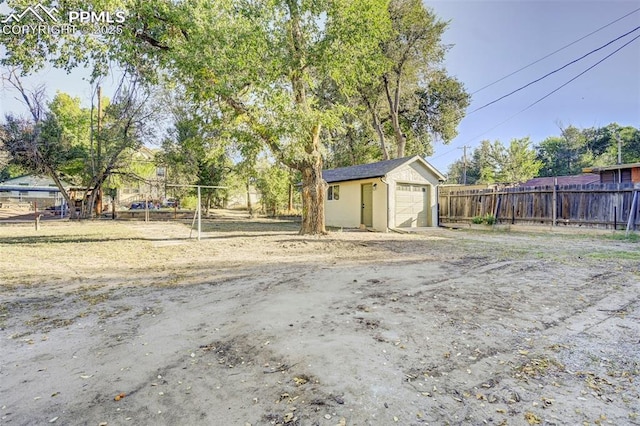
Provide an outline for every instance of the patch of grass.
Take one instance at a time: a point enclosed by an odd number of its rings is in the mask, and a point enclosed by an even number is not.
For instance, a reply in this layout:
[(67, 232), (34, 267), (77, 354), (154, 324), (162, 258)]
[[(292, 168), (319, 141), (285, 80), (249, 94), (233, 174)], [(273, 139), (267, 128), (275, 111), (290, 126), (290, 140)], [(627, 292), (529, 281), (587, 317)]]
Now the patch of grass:
[(619, 241), (624, 241), (633, 242), (635, 243), (640, 242), (640, 234), (633, 232), (635, 233), (629, 233), (629, 235), (626, 235), (626, 232), (617, 232), (610, 235), (607, 235), (606, 238), (609, 239)]
[(640, 261), (640, 251), (608, 251), (604, 252), (600, 252), (588, 253), (584, 256), (594, 259), (601, 260), (621, 260)]

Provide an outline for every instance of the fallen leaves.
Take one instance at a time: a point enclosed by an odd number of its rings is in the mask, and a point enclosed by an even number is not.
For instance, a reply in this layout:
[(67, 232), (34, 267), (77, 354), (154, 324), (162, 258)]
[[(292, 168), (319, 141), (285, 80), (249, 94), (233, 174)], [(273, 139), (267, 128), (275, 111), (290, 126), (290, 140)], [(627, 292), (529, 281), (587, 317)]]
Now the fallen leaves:
[(542, 420), (541, 419), (540, 417), (531, 412), (525, 412), (524, 415), (526, 421), (531, 425), (540, 424)]
[(531, 378), (538, 378), (547, 374), (551, 370), (563, 372), (565, 369), (564, 365), (555, 360), (545, 357), (541, 357), (539, 358), (530, 358), (527, 363), (522, 364), (517, 370), (514, 375), (517, 378), (523, 379), (525, 381)]
[(300, 376), (295, 376), (293, 379), (294, 383), (298, 386), (304, 385), (305, 384), (309, 382), (309, 377), (305, 376), (306, 375), (302, 375)]

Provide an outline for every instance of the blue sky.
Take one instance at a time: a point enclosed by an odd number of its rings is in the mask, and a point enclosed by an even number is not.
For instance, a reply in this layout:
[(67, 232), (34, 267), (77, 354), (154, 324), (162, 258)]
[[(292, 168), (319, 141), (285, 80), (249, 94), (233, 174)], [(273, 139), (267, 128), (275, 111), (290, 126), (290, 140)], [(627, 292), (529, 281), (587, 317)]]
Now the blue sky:
[[(462, 146), (477, 147), (482, 140), (499, 140), (506, 145), (513, 138), (530, 137), (534, 144), (559, 133), (559, 125), (573, 125), (580, 128), (605, 126), (611, 122), (640, 127), (640, 39), (636, 40), (577, 79), (534, 106), (508, 120), (517, 113), (574, 77), (639, 34), (639, 29), (623, 39), (529, 87), (484, 109), (467, 115), (458, 127), (459, 135), (448, 145), (436, 143), (434, 155), (426, 159), (445, 174), (451, 162), (462, 157)], [(453, 46), (447, 55), (445, 65), (449, 73), (463, 82), (468, 92), (472, 93), (510, 73), (543, 57), (640, 7), (639, 1), (586, 1), (576, 0), (554, 1), (464, 1), (425, 1), (442, 20), (450, 22), (443, 41)], [(490, 87), (473, 94), (469, 112), (542, 76), (640, 26), (640, 10), (577, 43), (526, 69)]]
[[(426, 159), (445, 174), (451, 163), (462, 156), (462, 146), (477, 147), (482, 140), (499, 140), (506, 145), (513, 138), (530, 137), (534, 144), (559, 133), (558, 125), (583, 127), (604, 126), (612, 122), (640, 127), (640, 39), (636, 40), (602, 63), (536, 105), (510, 119), (517, 113), (574, 77), (640, 33), (639, 29), (621, 40), (575, 64), (491, 106), (467, 115), (460, 124), (458, 137), (446, 146), (437, 141), (434, 155)], [(456, 76), (471, 93), (631, 12), (640, 7), (639, 1), (540, 0), (530, 1), (442, 0), (425, 2), (443, 21), (451, 21), (442, 41), (453, 46), (447, 54), (445, 65), (450, 74)], [(473, 94), (470, 111), (532, 81), (639, 26), (640, 15), (638, 11), (562, 51), (488, 88)], [(44, 83), (48, 86), (50, 98), (58, 90), (78, 96), (88, 105), (92, 90), (79, 72), (68, 76), (60, 70), (47, 69), (29, 79), (28, 85)], [(15, 92), (1, 90), (0, 95), (0, 114), (22, 107), (14, 100)], [(111, 83), (108, 79), (104, 83), (106, 95)]]

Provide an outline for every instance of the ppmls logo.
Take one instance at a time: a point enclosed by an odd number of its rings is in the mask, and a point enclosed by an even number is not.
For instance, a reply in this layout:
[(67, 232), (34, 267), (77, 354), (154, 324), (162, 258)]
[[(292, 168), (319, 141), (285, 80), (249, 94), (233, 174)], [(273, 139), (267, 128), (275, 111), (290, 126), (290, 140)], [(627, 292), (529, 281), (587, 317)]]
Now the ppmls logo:
[(36, 19), (42, 23), (51, 22), (58, 22), (58, 18), (56, 17), (58, 10), (54, 7), (47, 9), (44, 5), (38, 4), (33, 7), (31, 6), (27, 7), (23, 12), (19, 14), (11, 13), (6, 19), (2, 21), (3, 24), (7, 24), (12, 22), (16, 23), (20, 23), (25, 16), (29, 14), (36, 18)]
[(58, 10), (54, 7), (48, 8), (39, 3), (37, 5), (28, 7), (19, 13), (12, 13), (0, 22), (4, 26), (0, 27), (0, 33), (7, 35), (50, 34), (69, 34), (74, 33), (79, 29), (75, 26), (80, 24), (83, 31), (88, 31), (95, 35), (120, 34), (124, 30), (122, 25), (126, 19), (126, 11), (119, 10), (114, 13), (106, 11), (93, 11), (81, 10), (69, 11), (64, 23), (58, 16)]

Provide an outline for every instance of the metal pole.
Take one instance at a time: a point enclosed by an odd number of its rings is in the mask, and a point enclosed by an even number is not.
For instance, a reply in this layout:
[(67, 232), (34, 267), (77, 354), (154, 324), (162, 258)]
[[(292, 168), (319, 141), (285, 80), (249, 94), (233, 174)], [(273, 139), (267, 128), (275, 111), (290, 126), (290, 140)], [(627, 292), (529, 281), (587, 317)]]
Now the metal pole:
[(627, 225), (625, 236), (629, 237), (628, 236), (631, 230), (635, 230), (635, 213), (637, 209), (638, 197), (639, 190), (635, 189), (631, 205), (628, 216), (628, 220)]
[(201, 237), (201, 187), (199, 186), (197, 187), (198, 199), (197, 213), (198, 221), (198, 241), (200, 241)]

